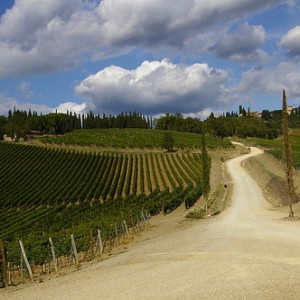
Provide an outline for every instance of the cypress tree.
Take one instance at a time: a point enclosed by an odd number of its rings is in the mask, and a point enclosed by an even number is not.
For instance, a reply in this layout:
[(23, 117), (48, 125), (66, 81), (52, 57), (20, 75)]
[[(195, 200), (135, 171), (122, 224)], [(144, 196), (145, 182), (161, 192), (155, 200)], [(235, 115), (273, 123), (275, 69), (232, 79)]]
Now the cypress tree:
[(202, 192), (206, 202), (206, 209), (207, 207), (207, 200), (210, 190), (210, 169), (211, 165), (210, 158), (207, 151), (206, 144), (206, 132), (204, 124), (202, 126), (201, 151), (202, 157)]
[(288, 117), (287, 108), (286, 95), (285, 90), (283, 90), (282, 101), (282, 118), (283, 140), (283, 159), (285, 163), (286, 170), (286, 174), (288, 189), (289, 209), (290, 207), (289, 216), (290, 218), (294, 217), (294, 214), (292, 206), (292, 196), (294, 195), (295, 191), (294, 183), (293, 178), (293, 170), (292, 155), (289, 141), (288, 128)]

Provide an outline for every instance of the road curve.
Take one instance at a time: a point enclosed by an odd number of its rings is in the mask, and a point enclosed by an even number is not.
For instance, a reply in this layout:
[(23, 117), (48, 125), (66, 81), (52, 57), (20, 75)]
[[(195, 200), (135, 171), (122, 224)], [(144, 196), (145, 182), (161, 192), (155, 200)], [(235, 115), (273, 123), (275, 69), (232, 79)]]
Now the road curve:
[(256, 148), (251, 148), (251, 153), (228, 161), (226, 165), (234, 184), (234, 189), (231, 207), (217, 217), (199, 222), (189, 227), (183, 227), (168, 234), (145, 241), (132, 248), (127, 252), (111, 258), (91, 268), (51, 280), (41, 284), (34, 284), (19, 291), (8, 292), (4, 294), (4, 299), (73, 299), (226, 299), (300, 299), (300, 223), (284, 220), (284, 216), (281, 212), (274, 209), (264, 198), (262, 192), (256, 183), (241, 166), (242, 161), (250, 157), (262, 153)]

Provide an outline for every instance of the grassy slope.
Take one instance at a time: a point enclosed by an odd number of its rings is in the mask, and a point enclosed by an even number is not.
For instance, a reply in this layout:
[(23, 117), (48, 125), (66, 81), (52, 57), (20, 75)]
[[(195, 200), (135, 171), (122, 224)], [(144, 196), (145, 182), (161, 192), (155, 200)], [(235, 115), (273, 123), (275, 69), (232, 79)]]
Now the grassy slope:
[[(93, 129), (89, 130), (77, 130), (71, 133), (61, 136), (45, 137), (40, 140), (45, 143), (71, 145), (104, 147), (123, 148), (160, 148), (164, 137), (165, 131), (159, 130), (133, 129)], [(175, 141), (175, 148), (201, 148), (200, 137), (198, 134), (179, 132), (171, 132)], [(207, 137), (207, 145), (209, 148), (224, 147), (230, 147), (230, 143), (226, 140), (222, 140), (212, 137)]]
[[(273, 140), (263, 139), (254, 138), (250, 138), (246, 140), (243, 141), (247, 144), (250, 145), (257, 145), (262, 147), (266, 149), (266, 152), (271, 154), (276, 158), (280, 160), (282, 159), (282, 140), (280, 139)], [(290, 143), (292, 150), (293, 162), (294, 166), (298, 169), (300, 168), (300, 131), (299, 129), (295, 129), (290, 132), (289, 138), (290, 136)]]

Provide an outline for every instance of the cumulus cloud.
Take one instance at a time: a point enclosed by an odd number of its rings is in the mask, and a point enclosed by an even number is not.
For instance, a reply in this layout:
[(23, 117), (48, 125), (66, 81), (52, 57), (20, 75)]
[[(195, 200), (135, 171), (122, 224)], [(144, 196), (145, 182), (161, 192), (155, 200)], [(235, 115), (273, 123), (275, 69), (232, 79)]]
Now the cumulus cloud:
[(99, 41), (101, 38), (101, 29), (96, 11), (87, 4), (81, 0), (56, 0), (52, 1), (42, 0), (18, 0), (13, 7), (2, 16), (0, 22), (0, 76), (23, 75), (28, 75), (48, 72), (60, 69), (68, 69), (73, 67), (78, 64), (86, 53), (92, 53), (95, 48), (99, 47)]
[(300, 84), (300, 67), (298, 64), (294, 64), (286, 62), (282, 62), (277, 66), (273, 68), (257, 70), (252, 70), (245, 72), (241, 81), (237, 88), (238, 92), (241, 94), (255, 92), (261, 92), (271, 94), (275, 94), (280, 95), (283, 89), (286, 89), (289, 96), (294, 97), (300, 97), (300, 92), (299, 88)]
[(82, 103), (80, 104), (73, 102), (66, 102), (61, 104), (57, 107), (57, 111), (60, 113), (74, 112), (77, 114), (85, 113), (86, 111), (87, 106), (86, 103)]
[[(168, 1), (154, 0), (150, 1), (130, 0), (107, 0), (97, 1), (75, 0), (17, 0), (12, 8), (3, 15), (0, 20), (0, 77), (44, 73), (62, 69), (69, 69), (77, 65), (84, 59), (100, 59), (109, 55), (117, 55), (121, 52), (137, 47), (141, 47), (153, 50), (164, 48), (174, 48), (183, 50), (195, 43), (194, 48), (203, 51), (203, 43), (199, 44), (202, 35), (209, 35), (209, 32), (218, 32), (223, 33), (223, 28), (254, 12), (275, 4), (288, 2), (281, 0), (253, 0), (243, 1), (229, 0), (225, 1), (217, 0), (206, 1), (200, 0), (178, 0)], [(215, 33), (216, 39), (221, 37)]]
[(161, 61), (145, 61), (137, 68), (133, 70), (128, 70), (115, 66), (111, 66), (104, 69), (93, 75), (89, 76), (76, 86), (75, 90), (78, 95), (86, 100), (87, 108), (96, 112), (118, 113), (121, 111), (129, 111), (136, 110), (142, 113), (151, 114), (156, 114), (168, 112), (196, 113), (203, 111), (208, 108), (215, 108), (221, 105), (224, 105), (223, 100), (226, 92), (223, 85), (226, 83), (228, 76), (227, 71), (220, 69), (212, 68), (205, 64), (181, 65), (176, 65), (165, 59)]
[(225, 27), (230, 25), (231, 23), (256, 11), (278, 3), (287, 1), (259, 1), (255, 0), (243, 1), (230, 0), (226, 1), (214, 0), (210, 1), (196, 0), (176, 0), (162, 4), (160, 0), (145, 1), (119, 0), (106, 0), (101, 2), (99, 8), (100, 14), (104, 21), (103, 29), (111, 45), (122, 45), (126, 44), (144, 46), (149, 48), (158, 47), (162, 45), (174, 46), (180, 48), (208, 31), (215, 31), (217, 26)]
[(280, 45), (286, 48), (289, 55), (293, 57), (300, 56), (300, 26), (296, 26), (287, 32), (287, 34), (283, 36), (280, 42)]
[(235, 32), (224, 34), (211, 49), (220, 57), (224, 59), (228, 59), (240, 62), (260, 60), (268, 55), (260, 49), (263, 44), (265, 40), (265, 29), (261, 26), (251, 26), (247, 23), (243, 23)]

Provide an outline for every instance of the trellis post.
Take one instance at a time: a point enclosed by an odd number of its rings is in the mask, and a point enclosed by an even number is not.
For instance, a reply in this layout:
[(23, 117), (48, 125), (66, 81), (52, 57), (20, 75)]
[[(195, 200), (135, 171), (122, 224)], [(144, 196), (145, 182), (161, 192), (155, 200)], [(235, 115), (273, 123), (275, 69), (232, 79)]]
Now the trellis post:
[(33, 279), (33, 275), (31, 267), (27, 258), (23, 243), (20, 239), (19, 242), (21, 250), (22, 258), (23, 258), (27, 268), (30, 278)]
[(58, 273), (57, 259), (55, 253), (54, 245), (51, 237), (50, 236), (49, 240), (51, 248), (52, 257), (53, 265), (54, 263), (55, 272)]
[(0, 258), (2, 262), (2, 276), (4, 287), (8, 287), (9, 283), (8, 268), (6, 253), (4, 246), (4, 244), (2, 240), (0, 240)]
[(75, 260), (75, 265), (77, 266), (79, 265), (79, 261), (78, 256), (76, 245), (73, 233), (71, 236), (71, 237), (72, 252), (73, 252)]

